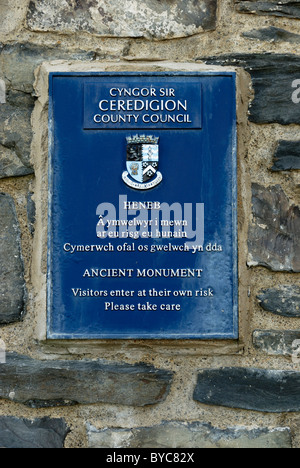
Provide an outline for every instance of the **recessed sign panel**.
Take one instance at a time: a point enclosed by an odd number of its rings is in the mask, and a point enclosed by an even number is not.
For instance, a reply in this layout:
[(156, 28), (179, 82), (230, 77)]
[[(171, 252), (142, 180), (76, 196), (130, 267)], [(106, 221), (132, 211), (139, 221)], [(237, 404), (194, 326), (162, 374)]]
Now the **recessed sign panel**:
[(233, 339), (238, 337), (236, 148), (236, 126), (235, 73), (122, 73), (51, 73), (50, 78), (50, 119), (48, 279), (48, 339)]

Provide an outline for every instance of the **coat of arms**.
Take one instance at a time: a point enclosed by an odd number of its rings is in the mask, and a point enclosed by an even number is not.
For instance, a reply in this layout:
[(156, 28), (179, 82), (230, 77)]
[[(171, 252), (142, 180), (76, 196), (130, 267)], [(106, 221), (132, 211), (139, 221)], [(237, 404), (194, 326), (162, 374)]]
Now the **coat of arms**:
[(122, 178), (127, 185), (133, 188), (141, 190), (146, 190), (156, 187), (162, 180), (162, 174), (158, 171), (159, 163), (159, 138), (153, 136), (138, 135), (131, 137), (127, 137), (127, 161), (126, 163), (127, 171), (123, 172)]

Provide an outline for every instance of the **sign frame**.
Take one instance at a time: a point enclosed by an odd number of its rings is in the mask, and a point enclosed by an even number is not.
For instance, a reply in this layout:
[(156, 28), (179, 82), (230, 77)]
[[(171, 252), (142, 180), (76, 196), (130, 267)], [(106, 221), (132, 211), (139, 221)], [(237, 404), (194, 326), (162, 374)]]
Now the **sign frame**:
[[(234, 88), (236, 92), (236, 72), (224, 71), (220, 72), (212, 71), (187, 72), (181, 71), (137, 72), (124, 72), (120, 71), (106, 72), (101, 72), (53, 72), (49, 73), (49, 137), (48, 194), (48, 240), (47, 245), (48, 249), (47, 260), (47, 339), (54, 340), (78, 340), (129, 339), (172, 340), (224, 340), (233, 339), (235, 340), (239, 338), (239, 295), (238, 272), (238, 250), (237, 195), (237, 118), (235, 112), (232, 124), (233, 131), (232, 140), (232, 169), (233, 173), (231, 190), (232, 196), (232, 252), (233, 260), (232, 264), (233, 276), (233, 300), (232, 323), (232, 332), (227, 334), (222, 333), (204, 334), (206, 333), (185, 336), (181, 334), (176, 335), (172, 334), (159, 335), (155, 334), (135, 335), (134, 333), (128, 334), (116, 334), (98, 333), (92, 336), (84, 333), (69, 334), (53, 332), (51, 326), (51, 310), (53, 306), (52, 295), (53, 273), (52, 263), (51, 259), (55, 253), (53, 249), (53, 233), (51, 227), (53, 224), (53, 174), (52, 167), (54, 152), (54, 136), (53, 79), (56, 77), (65, 77), (70, 76), (79, 78), (88, 76), (93, 77), (113, 77), (117, 76), (136, 77), (152, 76), (159, 77), (200, 77), (204, 76), (217, 77), (231, 77), (234, 83)], [(236, 96), (234, 96), (234, 102), (236, 105)]]

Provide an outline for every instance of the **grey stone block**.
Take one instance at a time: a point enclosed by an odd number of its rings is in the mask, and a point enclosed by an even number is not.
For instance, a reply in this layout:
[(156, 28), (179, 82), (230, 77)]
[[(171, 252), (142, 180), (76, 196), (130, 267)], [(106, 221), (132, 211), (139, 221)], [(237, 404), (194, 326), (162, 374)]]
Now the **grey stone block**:
[(243, 33), (242, 35), (247, 38), (275, 43), (280, 42), (287, 42), (296, 44), (300, 43), (300, 35), (298, 34), (292, 33), (284, 29), (279, 28), (271, 26), (267, 28), (256, 29)]
[(0, 416), (0, 447), (9, 449), (16, 448), (21, 448), (25, 449), (34, 448), (64, 448), (65, 439), (69, 431), (68, 427), (63, 419), (51, 419), (47, 417), (40, 419), (29, 420), (12, 417)]
[(9, 92), (8, 95), (7, 103), (1, 105), (0, 111), (0, 178), (23, 176), (34, 173), (30, 158), (31, 142), (32, 138), (31, 117), (34, 101), (30, 96), (17, 92)]
[(194, 399), (199, 402), (207, 405), (220, 406), (271, 413), (300, 412), (300, 373), (291, 371), (249, 368), (221, 368), (219, 369), (206, 369), (201, 371), (198, 375), (198, 379), (194, 394)]
[(298, 0), (249, 0), (235, 0), (236, 8), (238, 12), (245, 13), (250, 13), (260, 15), (269, 15), (281, 17), (295, 18), (298, 19), (300, 18), (300, 4)]
[(300, 287), (295, 285), (284, 285), (278, 288), (274, 288), (263, 290), (260, 293), (257, 297), (259, 301), (262, 308), (267, 311), (279, 315), (287, 317), (300, 317)]
[(24, 274), (24, 267), (21, 255), (20, 232), (14, 201), (9, 195), (0, 193), (0, 324), (7, 324), (21, 320), (25, 310), (25, 300), (26, 296)]
[(83, 31), (102, 36), (125, 37), (142, 37), (158, 39), (170, 39), (190, 36), (206, 30), (216, 29), (216, 22), (217, 0), (204, 0), (200, 1), (188, 0), (124, 0), (121, 8), (118, 0), (107, 1), (103, 0), (94, 0), (84, 1), (80, 0), (63, 2), (59, 0), (31, 0), (27, 16), (27, 26), (34, 31), (50, 31), (68, 33)]
[(261, 186), (257, 184), (253, 184), (252, 188), (253, 220), (249, 230), (248, 246), (249, 250), (248, 266), (263, 266), (274, 271), (300, 272), (300, 208), (292, 203), (279, 185), (267, 188)]
[(300, 330), (255, 330), (253, 334), (253, 343), (256, 348), (260, 350), (269, 355), (273, 355), (292, 356), (295, 354), (296, 357), (298, 357), (298, 350), (300, 346)]
[(0, 178), (25, 176), (34, 172), (30, 158), (31, 143), (32, 139), (31, 116), (35, 101), (33, 96), (34, 70), (44, 61), (57, 59), (78, 60), (90, 60), (94, 58), (95, 52), (75, 51), (70, 51), (62, 49), (59, 47), (49, 47), (26, 43), (12, 43), (10, 44), (0, 44), (0, 82), (4, 83), (6, 90), (5, 103), (1, 104), (0, 111)]
[(161, 370), (142, 364), (134, 365), (108, 364), (97, 361), (40, 361), (13, 353), (6, 353), (6, 364), (0, 365), (0, 398), (22, 403), (33, 408), (39, 408), (85, 404), (104, 403), (120, 405), (139, 406), (153, 405), (165, 400), (169, 392), (173, 374), (169, 371)]
[(271, 170), (277, 172), (279, 171), (283, 171), (300, 170), (300, 141), (286, 141), (282, 140), (284, 141), (279, 141), (274, 157), (274, 164)]
[(279, 123), (285, 125), (296, 123), (300, 124), (300, 104), (294, 104), (292, 97), (295, 90), (292, 86), (295, 80), (299, 80), (300, 72), (300, 57), (296, 55), (263, 53), (265, 54), (238, 54), (224, 55), (217, 57), (200, 57), (197, 59), (213, 65), (242, 67), (251, 75), (255, 96), (253, 101), (249, 109), (249, 119), (255, 123)]
[(30, 94), (34, 92), (33, 86), (34, 82), (34, 70), (41, 64), (46, 61), (57, 60), (86, 60), (84, 61), (94, 60), (95, 56), (95, 51), (75, 50), (69, 50), (65, 48), (32, 44), (28, 42), (18, 42), (7, 44), (0, 44), (0, 78), (5, 79), (8, 88), (16, 91)]
[[(88, 440), (90, 448), (172, 448), (170, 449), (179, 448), (291, 448), (291, 433), (289, 428), (265, 428), (229, 427), (226, 429), (221, 429), (214, 427), (210, 424), (195, 422), (190, 423), (177, 421), (165, 422), (159, 425), (148, 427), (141, 427), (130, 429), (110, 429), (98, 430), (89, 424), (88, 429)], [(188, 456), (185, 461), (187, 462)]]

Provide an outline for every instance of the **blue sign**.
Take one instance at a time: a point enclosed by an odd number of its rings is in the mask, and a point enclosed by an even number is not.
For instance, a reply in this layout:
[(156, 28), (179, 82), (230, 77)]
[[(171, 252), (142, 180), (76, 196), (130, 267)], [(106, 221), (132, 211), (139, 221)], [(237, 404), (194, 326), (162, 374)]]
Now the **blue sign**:
[(238, 339), (238, 322), (236, 124), (236, 76), (231, 72), (167, 73), (50, 73), (50, 125), (48, 260), (48, 318), (47, 335), (49, 339)]

